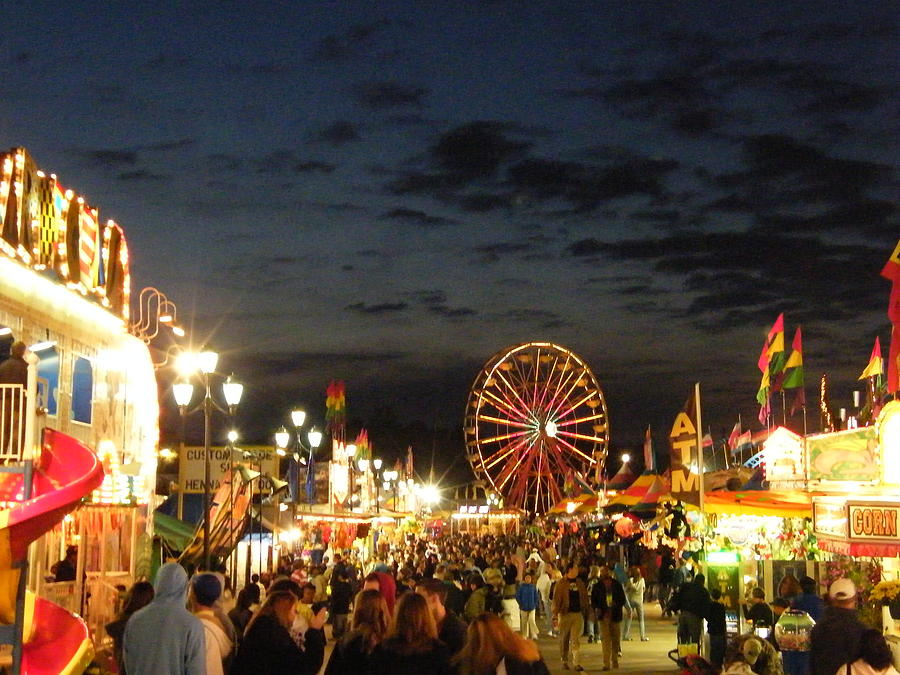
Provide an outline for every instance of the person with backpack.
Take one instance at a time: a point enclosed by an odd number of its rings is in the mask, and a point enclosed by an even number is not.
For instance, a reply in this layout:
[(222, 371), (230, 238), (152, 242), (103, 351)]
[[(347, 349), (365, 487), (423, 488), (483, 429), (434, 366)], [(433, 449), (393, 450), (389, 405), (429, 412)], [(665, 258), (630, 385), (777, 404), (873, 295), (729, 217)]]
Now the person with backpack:
[(488, 610), (487, 605), (488, 587), (485, 585), (484, 580), (480, 573), (472, 572), (467, 579), (467, 585), (471, 591), (468, 599), (466, 602), (463, 615), (466, 621), (471, 623), (477, 616)]
[(584, 618), (590, 607), (590, 601), (584, 581), (578, 577), (580, 569), (578, 563), (570, 563), (564, 577), (557, 582), (554, 588), (552, 605), (553, 611), (559, 618), (560, 654), (564, 668), (579, 671), (585, 670), (579, 663), (580, 647), (579, 642), (584, 626)]

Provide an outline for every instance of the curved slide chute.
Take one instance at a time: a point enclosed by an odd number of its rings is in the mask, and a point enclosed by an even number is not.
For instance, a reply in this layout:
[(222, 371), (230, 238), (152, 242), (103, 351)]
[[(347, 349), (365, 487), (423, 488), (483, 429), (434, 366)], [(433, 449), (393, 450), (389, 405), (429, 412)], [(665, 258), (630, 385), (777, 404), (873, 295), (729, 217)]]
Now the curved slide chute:
[[(17, 566), (27, 559), (28, 546), (52, 528), (79, 505), (82, 499), (103, 483), (104, 471), (95, 453), (76, 439), (52, 429), (44, 429), (41, 455), (33, 464), (31, 497), (24, 500), (25, 475), (15, 473), (0, 473), (0, 501), (13, 502), (11, 507), (0, 511), (0, 623), (13, 624), (16, 618), (16, 603), (21, 569)], [(93, 649), (87, 626), (81, 618), (46, 600), (29, 593), (26, 597), (23, 635), (22, 672), (38, 675), (81, 673), (93, 658)]]

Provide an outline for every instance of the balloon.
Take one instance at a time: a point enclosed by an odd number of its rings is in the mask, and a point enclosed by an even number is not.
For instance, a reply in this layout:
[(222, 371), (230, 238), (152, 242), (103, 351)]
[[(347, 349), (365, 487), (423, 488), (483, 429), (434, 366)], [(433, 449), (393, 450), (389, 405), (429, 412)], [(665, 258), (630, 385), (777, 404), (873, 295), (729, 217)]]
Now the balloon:
[(615, 531), (620, 537), (625, 538), (631, 537), (634, 533), (635, 523), (630, 517), (624, 516), (618, 520), (615, 525)]

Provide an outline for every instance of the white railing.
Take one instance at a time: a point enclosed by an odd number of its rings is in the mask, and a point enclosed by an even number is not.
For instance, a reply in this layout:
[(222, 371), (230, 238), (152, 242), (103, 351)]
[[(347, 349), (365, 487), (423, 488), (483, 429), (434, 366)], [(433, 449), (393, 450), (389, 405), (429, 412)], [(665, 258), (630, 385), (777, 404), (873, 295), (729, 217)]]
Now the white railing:
[(105, 626), (114, 620), (121, 609), (121, 602), (124, 596), (123, 588), (127, 590), (133, 585), (133, 580), (129, 572), (88, 572), (86, 581), (87, 591), (85, 606), (84, 617), (88, 624), (94, 644), (98, 646), (102, 644), (106, 638)]
[(0, 384), (0, 465), (33, 459), (37, 440), (37, 367), (38, 357), (30, 352), (25, 358), (28, 363), (27, 385), (13, 384)]
[(41, 596), (54, 603), (73, 613), (79, 614), (81, 610), (80, 603), (80, 599), (77, 590), (77, 584), (73, 581), (65, 581), (61, 582), (52, 582), (43, 584), (40, 591)]
[(26, 415), (27, 410), (25, 388), (18, 384), (0, 384), (0, 463), (20, 462), (22, 460), (25, 441)]

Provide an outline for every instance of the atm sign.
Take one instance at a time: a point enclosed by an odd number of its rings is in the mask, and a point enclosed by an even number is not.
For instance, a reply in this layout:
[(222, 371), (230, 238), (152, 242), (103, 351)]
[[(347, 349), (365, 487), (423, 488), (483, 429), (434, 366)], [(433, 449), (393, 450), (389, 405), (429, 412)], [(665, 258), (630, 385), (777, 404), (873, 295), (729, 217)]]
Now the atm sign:
[(898, 513), (900, 513), (900, 507), (873, 504), (869, 505), (849, 504), (850, 539), (898, 539)]

